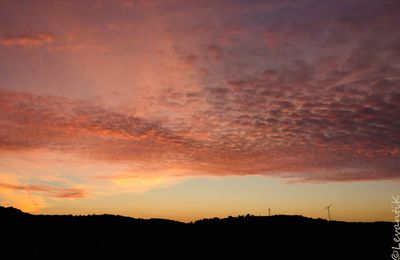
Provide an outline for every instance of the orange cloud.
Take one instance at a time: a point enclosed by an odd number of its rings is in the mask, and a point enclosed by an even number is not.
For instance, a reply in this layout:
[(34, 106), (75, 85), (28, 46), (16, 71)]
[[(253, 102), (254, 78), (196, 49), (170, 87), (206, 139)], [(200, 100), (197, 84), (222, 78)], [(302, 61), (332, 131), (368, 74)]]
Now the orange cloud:
[(54, 42), (55, 38), (54, 34), (46, 32), (39, 32), (41, 33), (33, 34), (26, 34), (14, 36), (10, 35), (4, 37), (0, 40), (0, 44), (2, 45), (9, 46), (37, 46)]
[(142, 192), (146, 191), (150, 189), (164, 187), (179, 183), (191, 177), (190, 170), (176, 167), (170, 164), (170, 167), (166, 169), (160, 169), (156, 168), (150, 169), (141, 169), (118, 172), (111, 175), (95, 176), (92, 178), (99, 181), (111, 181), (108, 186), (115, 190), (119, 190), (121, 192), (127, 191)]
[[(5, 71), (16, 71), (4, 85), (10, 89), (21, 85), (27, 92), (0, 89), (0, 153), (5, 154), (15, 151), (25, 152), (40, 149), (72, 154), (87, 159), (130, 166), (133, 172), (147, 172), (150, 167), (160, 175), (165, 174), (161, 169), (188, 169), (184, 174), (235, 175), (254, 174), (288, 176), (306, 181), (341, 181), (397, 178), (400, 132), (397, 118), (400, 113), (398, 69), (399, 53), (399, 36), (390, 30), (399, 24), (399, 5), (393, 2), (370, 1), (366, 4), (359, 1), (228, 1), (136, 1), (128, 9), (102, 1), (93, 8), (91, 1), (81, 3), (79, 10), (91, 10), (105, 19), (84, 16), (73, 4), (59, 9), (49, 5), (37, 12), (45, 16), (52, 7), (63, 14), (52, 19), (61, 23), (60, 30), (74, 36), (49, 47), (51, 60), (42, 62), (42, 69), (29, 74), (36, 64), (27, 59), (4, 65)], [(32, 36), (4, 37), (2, 45), (49, 44), (54, 36)], [(94, 55), (88, 49), (107, 45), (103, 55)], [(80, 99), (98, 94), (104, 103)], [(106, 95), (111, 89), (118, 97)], [(79, 85), (72, 94), (68, 90)], [(19, 78), (33, 80), (27, 83)], [(144, 9), (147, 15), (140, 15)]]
[(43, 193), (47, 195), (47, 196), (59, 198), (82, 198), (86, 196), (87, 195), (85, 190), (81, 189), (73, 188), (61, 188), (49, 186), (41, 185), (34, 185), (28, 184), (26, 185), (20, 184), (0, 183), (0, 187), (3, 188), (15, 190), (20, 190), (30, 192), (34, 192)]
[[(345, 120), (348, 116), (335, 109), (326, 109), (329, 105), (298, 106), (304, 103), (302, 96), (288, 100), (276, 87), (274, 91), (263, 94), (252, 95), (242, 99), (248, 93), (261, 91), (258, 86), (266, 77), (270, 78), (270, 71), (257, 78), (245, 81), (233, 82), (227, 88), (208, 88), (196, 96), (206, 96), (211, 108), (207, 113), (195, 116), (190, 127), (152, 120), (112, 111), (97, 105), (59, 97), (44, 97), (4, 90), (0, 94), (0, 133), (1, 138), (0, 149), (3, 153), (17, 150), (46, 149), (85, 156), (94, 160), (128, 164), (134, 162), (131, 167), (132, 172), (156, 172), (161, 176), (169, 176), (164, 170), (185, 169), (184, 175), (189, 176), (193, 174), (220, 175), (236, 175), (257, 174), (291, 176), (299, 179), (325, 181), (339, 181), (396, 178), (396, 156), (398, 149), (390, 140), (397, 138), (398, 132), (393, 130), (396, 126), (390, 127), (392, 122), (383, 118), (387, 116), (381, 112), (379, 117), (375, 117), (375, 109), (347, 109), (354, 116), (352, 121)], [(56, 197), (83, 197), (84, 193), (74, 190), (49, 190), (45, 187), (31, 186), (31, 191), (44, 192)], [(371, 121), (376, 120), (382, 127), (386, 125), (386, 139), (377, 139), (378, 130)], [(237, 110), (247, 111), (239, 116), (226, 112), (225, 105)], [(361, 135), (344, 135), (343, 130), (357, 128)], [(334, 96), (336, 89), (324, 94), (316, 92), (320, 97)], [(27, 188), (25, 186), (6, 186), (15, 189)], [(259, 116), (254, 116), (252, 110), (257, 108)], [(183, 95), (183, 98), (193, 98), (195, 95)], [(271, 96), (279, 97), (264, 103)], [(376, 106), (383, 106), (378, 97)], [(341, 109), (346, 109), (347, 104), (343, 103)], [(224, 113), (219, 115), (221, 108)]]
[[(28, 190), (14, 189), (6, 187), (0, 185), (0, 200), (2, 205), (11, 206), (17, 207), (25, 211), (38, 213), (40, 210), (48, 205), (43, 197), (39, 195), (32, 193)], [(2, 182), (13, 183), (18, 183), (20, 179), (19, 177), (10, 174), (0, 173), (0, 177)]]

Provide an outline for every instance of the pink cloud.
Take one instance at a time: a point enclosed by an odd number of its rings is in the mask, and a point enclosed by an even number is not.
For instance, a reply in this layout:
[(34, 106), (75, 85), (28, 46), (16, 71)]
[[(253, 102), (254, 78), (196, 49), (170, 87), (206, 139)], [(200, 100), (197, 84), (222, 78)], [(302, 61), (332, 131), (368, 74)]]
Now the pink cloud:
[[(40, 149), (69, 153), (100, 162), (130, 164), (133, 171), (152, 172), (147, 169), (184, 169), (184, 175), (235, 175), (258, 174), (288, 177), (305, 181), (336, 181), (398, 179), (399, 133), (399, 36), (394, 31), (400, 24), (397, 1), (251, 1), (122, 1), (118, 8), (102, 1), (93, 8), (89, 2), (82, 3), (79, 10), (73, 5), (58, 10), (67, 21), (53, 17), (76, 37), (50, 46), (52, 60), (34, 75), (11, 76), (13, 84), (3, 83), (9, 90), (0, 89), (0, 149), (2, 153)], [(43, 36), (4, 37), (2, 45), (36, 45), (49, 43), (54, 40)], [(63, 91), (79, 84), (76, 96), (99, 95), (103, 103), (64, 97)], [(21, 92), (11, 90), (20, 84), (19, 77), (35, 79), (29, 85), (38, 82), (36, 90)], [(96, 46), (108, 46), (103, 55), (94, 55), (86, 50)], [(80, 10), (91, 10), (105, 18), (100, 21), (83, 13), (74, 14)], [(49, 72), (59, 72), (60, 77), (48, 84)], [(22, 62), (7, 70), (18, 72)], [(47, 88), (60, 95), (45, 95)], [(117, 97), (106, 94), (111, 90), (119, 93)], [(63, 76), (70, 71), (77, 71), (71, 77)], [(123, 8), (127, 3), (132, 8)]]
[[(160, 121), (155, 121), (108, 110), (100, 106), (79, 101), (59, 97), (41, 96), (2, 90), (0, 99), (1, 151), (26, 150), (44, 148), (52, 150), (84, 155), (96, 160), (117, 163), (136, 162), (131, 171), (142, 171), (168, 169), (182, 169), (185, 175), (190, 176), (196, 172), (207, 175), (252, 174), (279, 175), (286, 173), (292, 173), (293, 178), (305, 178), (300, 172), (308, 172), (307, 178), (325, 181), (380, 179), (396, 178), (396, 158), (399, 149), (393, 141), (399, 136), (396, 127), (389, 119), (398, 108), (394, 107), (385, 114), (380, 113), (379, 118), (374, 111), (382, 109), (387, 104), (379, 102), (380, 98), (376, 98), (375, 107), (370, 108), (359, 105), (360, 109), (345, 101), (330, 108), (337, 100), (329, 98), (336, 92), (314, 93), (325, 102), (311, 106), (304, 106), (303, 95), (288, 100), (285, 94), (270, 92), (260, 95), (252, 92), (262, 92), (258, 85), (268, 73), (247, 81), (234, 82), (227, 88), (208, 88), (202, 93), (179, 96), (183, 99), (201, 97), (209, 101), (211, 110), (194, 118), (187, 130), (185, 125), (179, 126)], [(82, 194), (74, 190), (53, 193), (58, 197), (81, 196)], [(241, 111), (241, 117), (227, 111), (226, 106), (230, 106), (232, 110)], [(381, 131), (385, 131), (385, 139), (379, 138)], [(32, 190), (42, 191), (40, 187), (33, 186)], [(270, 95), (281, 97), (269, 100)], [(362, 102), (367, 96), (358, 97)], [(252, 111), (258, 111), (258, 116), (254, 115)], [(243, 87), (236, 90), (237, 84)], [(291, 94), (298, 93), (292, 89)], [(279, 93), (279, 88), (273, 88)]]
[(0, 39), (0, 44), (6, 46), (37, 46), (51, 43), (55, 41), (55, 37), (54, 34), (46, 32), (39, 32), (41, 33), (33, 34), (25, 34), (13, 36), (14, 35), (8, 35)]
[(28, 184), (26, 185), (20, 184), (0, 183), (0, 188), (4, 188), (13, 190), (22, 191), (33, 192), (38, 193), (42, 193), (48, 196), (58, 198), (82, 198), (86, 196), (87, 195), (85, 190), (81, 189), (71, 188), (61, 188), (49, 186), (41, 185), (36, 185)]

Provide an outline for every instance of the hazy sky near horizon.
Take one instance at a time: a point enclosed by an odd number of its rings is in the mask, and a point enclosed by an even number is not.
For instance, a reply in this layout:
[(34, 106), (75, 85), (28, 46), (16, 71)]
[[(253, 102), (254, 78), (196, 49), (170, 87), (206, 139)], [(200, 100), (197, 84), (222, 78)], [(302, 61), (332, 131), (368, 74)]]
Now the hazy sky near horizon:
[(148, 217), (153, 216), (189, 220), (199, 217), (250, 213), (265, 214), (270, 206), (280, 213), (325, 217), (324, 204), (334, 204), (338, 220), (391, 220), (390, 199), (400, 189), (400, 2), (396, 0), (248, 0), (148, 0), (21, 1), (0, 0), (0, 205), (11, 205), (36, 213), (77, 213), (106, 212)]

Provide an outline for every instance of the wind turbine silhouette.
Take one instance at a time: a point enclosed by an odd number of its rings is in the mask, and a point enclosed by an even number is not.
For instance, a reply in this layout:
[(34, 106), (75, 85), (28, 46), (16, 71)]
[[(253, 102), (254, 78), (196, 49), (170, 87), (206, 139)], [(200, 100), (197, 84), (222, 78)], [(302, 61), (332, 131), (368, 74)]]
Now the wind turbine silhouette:
[(325, 208), (328, 212), (328, 219), (330, 222), (331, 218), (330, 213), (330, 209), (332, 206), (333, 205), (329, 205), (326, 207)]

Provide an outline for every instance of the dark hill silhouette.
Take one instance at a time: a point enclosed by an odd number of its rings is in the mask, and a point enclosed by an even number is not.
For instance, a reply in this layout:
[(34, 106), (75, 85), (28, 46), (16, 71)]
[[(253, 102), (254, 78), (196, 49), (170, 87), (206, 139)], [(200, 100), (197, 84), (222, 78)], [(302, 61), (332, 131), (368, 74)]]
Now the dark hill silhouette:
[(392, 240), (394, 232), (393, 223), (386, 222), (360, 223), (329, 221), (298, 216), (277, 215), (268, 217), (247, 215), (236, 217), (204, 219), (189, 223), (185, 223), (163, 219), (142, 219), (111, 215), (93, 215), (83, 216), (61, 215), (32, 215), (13, 208), (0, 207), (1, 241), (1, 255), (13, 255), (12, 260), (25, 256), (44, 256), (56, 259), (67, 256), (73, 258), (104, 256), (120, 258), (124, 255), (129, 259), (144, 259), (178, 257), (188, 259), (199, 257), (206, 258), (237, 258), (242, 255), (244, 259), (374, 259), (378, 260), (390, 259)]

